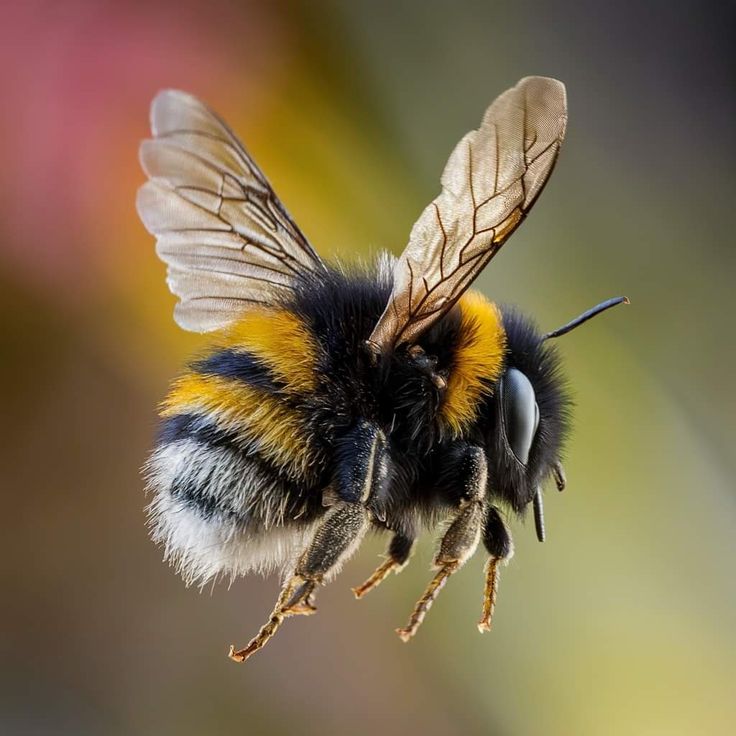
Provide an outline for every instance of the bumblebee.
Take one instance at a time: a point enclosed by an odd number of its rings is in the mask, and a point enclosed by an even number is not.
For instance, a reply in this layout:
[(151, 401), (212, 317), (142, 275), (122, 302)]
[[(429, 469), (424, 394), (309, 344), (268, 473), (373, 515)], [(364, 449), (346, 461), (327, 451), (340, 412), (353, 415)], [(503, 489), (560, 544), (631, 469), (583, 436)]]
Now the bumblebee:
[(497, 305), (468, 288), (532, 208), (554, 167), (565, 133), (567, 114), (565, 85), (551, 78), (527, 77), (494, 101), (478, 127), (459, 141), (443, 171), (441, 193), (421, 214), (399, 259), (382, 253), (369, 269), (324, 263), (296, 225), (257, 166), (223, 120), (196, 98), (178, 91), (162, 91), (151, 104), (152, 139), (142, 142), (139, 159), (149, 179), (138, 191), (137, 209), (147, 230), (157, 237), (157, 253), (168, 265), (168, 286), (179, 299), (173, 317), (186, 330), (213, 333), (209, 346), (172, 385), (160, 409), (160, 432), (146, 467), (151, 535), (188, 583), (280, 569), (284, 581), (270, 619), (244, 649), (230, 648), (230, 657), (240, 663), (264, 646), (288, 616), (314, 613), (316, 591), (336, 574), (370, 529), (391, 534), (385, 561), (354, 593), (359, 598), (406, 565), (420, 531), (444, 525), (430, 583), (399, 635), (405, 642), (413, 636), (448, 578), (460, 569), (482, 543), (488, 555), (480, 630), (490, 629), (501, 564), (512, 558), (513, 544), (503, 513), (523, 514), (531, 504), (540, 541), (545, 537), (541, 488), (549, 478), (562, 490), (566, 481), (560, 460), (569, 425), (571, 402), (552, 340), (626, 298), (608, 299), (556, 331), (544, 334), (519, 311)]

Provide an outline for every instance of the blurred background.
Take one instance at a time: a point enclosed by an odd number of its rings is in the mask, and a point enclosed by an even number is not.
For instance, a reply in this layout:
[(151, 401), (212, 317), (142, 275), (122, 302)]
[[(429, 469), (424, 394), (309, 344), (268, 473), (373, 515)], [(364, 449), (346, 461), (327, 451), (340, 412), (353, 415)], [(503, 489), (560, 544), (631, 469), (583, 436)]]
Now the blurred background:
[[(736, 546), (734, 340), (734, 50), (736, 10), (733, 3), (661, 2), (281, 2), (29, 0), (0, 9), (0, 148), (0, 323), (2, 330), (2, 522), (0, 568), (0, 731), (4, 734), (357, 734), (629, 735), (732, 734), (736, 728)], [(137, 142), (148, 134), (148, 103), (158, 89), (177, 86), (207, 99), (237, 131), (320, 253), (353, 261), (383, 248), (401, 252), (413, 221), (436, 192), (446, 157), (495, 96), (529, 73), (558, 77), (567, 83), (571, 120), (559, 167), (531, 217), (478, 282), (489, 297), (523, 306), (549, 330), (606, 297), (627, 293), (633, 306), (610, 313), (561, 341), (579, 407), (567, 460), (569, 491), (547, 495), (548, 543), (537, 544), (531, 523), (514, 523), (517, 556), (503, 574), (493, 634), (480, 637), (475, 627), (481, 603), (483, 555), (479, 554), (446, 588), (414, 642), (403, 646), (396, 635), (428, 578), (433, 541), (428, 535), (406, 571), (358, 604), (349, 592), (376, 565), (384, 540), (371, 539), (322, 596), (317, 617), (290, 621), (266, 650), (243, 667), (226, 660), (227, 644), (246, 642), (264, 620), (277, 592), (277, 579), (248, 578), (201, 593), (183, 586), (147, 538), (140, 467), (153, 440), (156, 406), (171, 379), (202, 340), (175, 327), (164, 269), (134, 211), (135, 189), (145, 180), (137, 163)]]

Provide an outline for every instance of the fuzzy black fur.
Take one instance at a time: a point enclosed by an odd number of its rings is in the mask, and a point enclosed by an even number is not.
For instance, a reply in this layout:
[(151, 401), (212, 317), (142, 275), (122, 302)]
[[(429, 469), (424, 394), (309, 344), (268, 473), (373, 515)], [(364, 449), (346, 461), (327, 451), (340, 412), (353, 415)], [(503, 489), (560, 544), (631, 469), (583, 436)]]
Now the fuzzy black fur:
[[(243, 443), (241, 438), (216, 426), (209, 418), (194, 414), (181, 414), (165, 419), (160, 425), (157, 440), (158, 447), (186, 440), (207, 449), (228, 450), (240, 468), (247, 462), (250, 482), (256, 477), (264, 480), (257, 492), (287, 499), (287, 515), (298, 516), (304, 522), (312, 521), (323, 511), (321, 500), (312, 489), (325, 485), (328, 481), (316, 467), (311, 475), (296, 479), (287, 474), (280, 466), (259, 454)], [(220, 517), (245, 525), (260, 522), (244, 514), (242, 509), (230, 504), (228, 498), (238, 498), (243, 479), (237, 472), (232, 472), (230, 492), (226, 490), (213, 497), (206, 478), (192, 475), (185, 469), (174, 477), (170, 491), (171, 495), (199, 513), (204, 518)]]
[(204, 374), (236, 379), (268, 393), (275, 394), (284, 388), (283, 382), (276, 378), (270, 370), (254, 356), (245, 351), (221, 350), (195, 361), (191, 365), (192, 370)]
[[(306, 477), (294, 481), (259, 455), (256, 447), (246, 446), (196, 416), (173, 417), (162, 424), (160, 445), (185, 438), (211, 446), (226, 446), (274, 478), (269, 490), (254, 487), (253, 493), (285, 492), (289, 498), (286, 508), (303, 509), (306, 501), (309, 518), (320, 512), (323, 492), (330, 484), (343, 501), (359, 501), (374, 446), (383, 471), (380, 487), (371, 504), (376, 525), (391, 529), (407, 540), (415, 538), (417, 525), (434, 523), (445, 508), (457, 506), (464, 498), (465, 480), (478, 471), (478, 455), (486, 454), (488, 470), (488, 496), (503, 502), (519, 513), (525, 508), (559, 456), (568, 425), (569, 402), (561, 376), (557, 352), (543, 341), (533, 323), (512, 309), (502, 309), (507, 345), (504, 370), (512, 366), (525, 374), (534, 388), (541, 418), (526, 466), (519, 464), (499, 430), (499, 408), (493, 395), (482, 406), (477, 424), (462, 437), (450, 439), (438, 418), (442, 392), (401, 347), (375, 364), (364, 344), (388, 301), (392, 283), (377, 272), (333, 269), (312, 278), (305, 277), (284, 306), (299, 316), (309, 328), (317, 344), (316, 391), (304, 397), (285, 396), (278, 380), (253, 356), (243, 351), (220, 351), (191, 364), (195, 371), (240, 379), (269, 394), (277, 395), (305, 419), (315, 458)], [(456, 307), (423, 334), (419, 342), (427, 356), (437, 357), (436, 371), (450, 372), (462, 337), (460, 313)], [(231, 508), (216, 508), (205, 490), (185, 485), (184, 481), (175, 491), (208, 517), (219, 510), (230, 515)], [(505, 548), (504, 536), (490, 521), (485, 546)]]
[[(355, 271), (332, 270), (299, 287), (295, 298), (288, 306), (305, 320), (320, 343), (322, 359), (317, 371), (322, 380), (322, 395), (329, 401), (324, 409), (337, 429), (346, 429), (361, 418), (374, 423), (391, 436), (393, 446), (400, 451), (425, 456), (438, 439), (438, 424), (435, 419), (441, 396), (429, 378), (410, 363), (404, 349), (400, 349), (375, 366), (364, 344), (383, 311), (391, 292), (391, 284), (380, 280), (378, 274)], [(424, 334), (420, 343), (427, 353), (437, 357), (437, 370), (449, 370), (459, 339), (460, 320), (458, 312), (454, 311)]]
[[(306, 320), (321, 346), (320, 387), (309, 410), (316, 432), (334, 448), (339, 445), (341, 461), (345, 463), (345, 445), (340, 438), (350, 435), (363, 420), (380, 428), (387, 436), (390, 472), (387, 527), (408, 531), (413, 525), (409, 518), (418, 515), (426, 520), (434, 519), (443, 506), (455, 505), (463, 494), (457, 480), (463, 477), (463, 463), (467, 463), (467, 441), (482, 446), (489, 459), (489, 494), (519, 511), (525, 508), (560, 456), (568, 425), (570, 402), (562, 379), (558, 354), (552, 346), (544, 343), (534, 323), (510, 307), (501, 310), (508, 343), (504, 368), (515, 367), (527, 376), (534, 388), (541, 418), (526, 467), (517, 462), (498, 432), (498, 408), (493, 398), (488, 399), (477, 425), (462, 439), (449, 441), (435, 418), (442, 397), (429, 378), (408, 360), (405, 350), (399, 349), (375, 367), (364, 345), (389, 298), (391, 284), (373, 273), (332, 270), (300, 288), (294, 300), (287, 305)], [(424, 334), (419, 342), (426, 353), (437, 357), (437, 369), (451, 371), (461, 336), (461, 322), (458, 310), (453, 310)]]
[[(388, 439), (389, 479), (385, 506), (393, 511), (387, 522), (389, 528), (408, 531), (414, 526), (410, 518), (417, 514), (428, 518), (435, 510), (436, 490), (426, 480), (429, 459), (442, 439), (437, 412), (442, 397), (428, 376), (411, 363), (404, 349), (400, 349), (375, 366), (364, 343), (378, 320), (389, 298), (391, 285), (374, 272), (332, 270), (299, 288), (294, 299), (285, 305), (305, 320), (320, 345), (319, 387), (304, 410), (309, 417), (313, 433), (333, 448), (340, 448), (339, 457), (344, 461), (346, 445), (342, 438), (350, 435), (360, 423), (366, 422), (380, 429)], [(450, 370), (460, 335), (460, 315), (454, 310), (422, 337), (421, 344), (427, 354), (437, 357), (437, 370)], [(361, 468), (361, 464), (353, 451), (355, 462)]]

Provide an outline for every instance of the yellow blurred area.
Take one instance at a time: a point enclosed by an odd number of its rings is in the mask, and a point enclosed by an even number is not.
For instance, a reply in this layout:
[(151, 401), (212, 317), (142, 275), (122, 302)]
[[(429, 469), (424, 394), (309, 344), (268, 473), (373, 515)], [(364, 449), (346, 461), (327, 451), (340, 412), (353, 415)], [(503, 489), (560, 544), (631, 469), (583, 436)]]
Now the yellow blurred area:
[[(3, 338), (0, 734), (447, 734), (631, 736), (730, 734), (736, 730), (735, 446), (733, 205), (734, 11), (730, 4), (612, 3), (372, 2), (52, 2), (37, 1), (0, 8), (0, 76), (6, 113), (0, 120), (0, 322)], [(351, 262), (386, 248), (399, 253), (417, 216), (439, 189), (439, 175), (449, 152), (496, 95), (529, 73), (556, 76), (567, 83), (571, 122), (558, 167), (536, 209), (477, 284), (491, 300), (515, 303), (551, 329), (604, 298), (626, 292), (633, 302), (560, 340), (577, 402), (574, 433), (567, 455), (568, 491), (547, 493), (548, 542), (538, 545), (531, 524), (514, 521), (516, 556), (503, 571), (493, 632), (481, 637), (475, 629), (482, 593), (482, 554), (448, 584), (416, 639), (404, 646), (395, 634), (429, 577), (433, 541), (428, 535), (405, 572), (359, 603), (349, 592), (373, 567), (385, 541), (372, 538), (320, 596), (318, 616), (290, 622), (262, 654), (238, 668), (224, 657), (230, 641), (243, 642), (263, 621), (277, 592), (278, 580), (246, 579), (202, 593), (184, 587), (147, 538), (140, 468), (153, 439), (156, 406), (186, 359), (203, 341), (175, 327), (164, 268), (134, 210), (135, 190), (144, 180), (136, 159), (152, 96), (163, 87), (183, 88), (210, 102), (239, 134), (319, 253)]]

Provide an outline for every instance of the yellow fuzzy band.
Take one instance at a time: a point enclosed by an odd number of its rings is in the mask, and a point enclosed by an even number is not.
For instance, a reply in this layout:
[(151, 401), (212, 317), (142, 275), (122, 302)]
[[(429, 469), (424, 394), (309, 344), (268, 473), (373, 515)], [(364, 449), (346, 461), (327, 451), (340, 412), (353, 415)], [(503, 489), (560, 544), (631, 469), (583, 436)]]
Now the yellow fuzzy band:
[(295, 475), (303, 473), (313, 458), (308, 437), (303, 427), (301, 417), (277, 399), (236, 380), (216, 376), (188, 373), (175, 380), (169, 393), (160, 408), (160, 416), (164, 418), (184, 413), (195, 413), (210, 415), (220, 428), (240, 434), (255, 445), (261, 454)]
[(315, 370), (318, 354), (318, 346), (311, 332), (301, 319), (293, 313), (283, 309), (272, 309), (264, 308), (247, 311), (242, 318), (223, 330), (215, 340), (213, 347), (222, 349), (245, 350), (252, 354), (283, 382), (287, 392), (301, 393), (313, 391), (316, 385), (316, 375)]
[(440, 417), (456, 436), (468, 429), (476, 420), (481, 399), (491, 393), (492, 385), (499, 379), (503, 364), (506, 341), (499, 309), (477, 292), (469, 291), (458, 301), (461, 317), (460, 342), (455, 355), (443, 402), (440, 408)]

